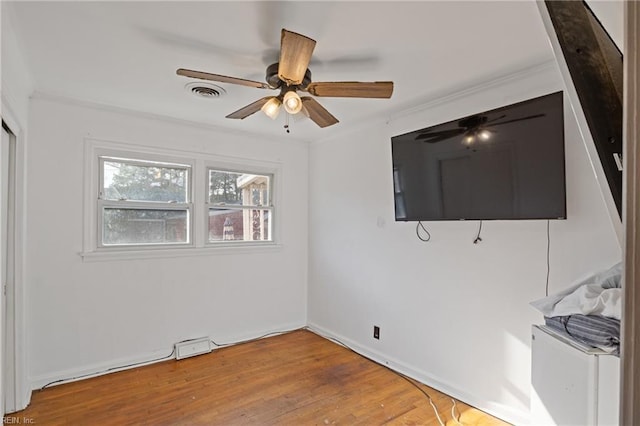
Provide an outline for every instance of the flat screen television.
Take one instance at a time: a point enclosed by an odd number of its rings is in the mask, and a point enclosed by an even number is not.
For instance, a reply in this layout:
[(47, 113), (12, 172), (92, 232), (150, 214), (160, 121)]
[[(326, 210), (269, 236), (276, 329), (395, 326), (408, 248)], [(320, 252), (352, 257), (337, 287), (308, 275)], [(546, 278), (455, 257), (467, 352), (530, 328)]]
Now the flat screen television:
[(543, 96), (396, 136), (391, 137), (396, 221), (487, 220), (539, 219), (566, 219), (566, 201), (563, 93), (557, 92)]

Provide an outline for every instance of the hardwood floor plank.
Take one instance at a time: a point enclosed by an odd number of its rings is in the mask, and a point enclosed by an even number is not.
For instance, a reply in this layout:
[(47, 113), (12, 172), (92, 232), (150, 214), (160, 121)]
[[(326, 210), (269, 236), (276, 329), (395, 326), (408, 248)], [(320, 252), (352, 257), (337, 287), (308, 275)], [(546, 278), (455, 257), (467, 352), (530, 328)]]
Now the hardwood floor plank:
[[(217, 349), (211, 353), (178, 361), (173, 360), (52, 387), (33, 393), (31, 406), (8, 417), (18, 419), (30, 419), (37, 425), (272, 425), (440, 425), (428, 400), (416, 387), (420, 387), (432, 397), (446, 426), (457, 425), (451, 414), (452, 400), (447, 396), (416, 381), (415, 386), (397, 374), (341, 346), (305, 330), (300, 330), (282, 335)], [(457, 406), (462, 424), (495, 426), (507, 424), (459, 402)]]

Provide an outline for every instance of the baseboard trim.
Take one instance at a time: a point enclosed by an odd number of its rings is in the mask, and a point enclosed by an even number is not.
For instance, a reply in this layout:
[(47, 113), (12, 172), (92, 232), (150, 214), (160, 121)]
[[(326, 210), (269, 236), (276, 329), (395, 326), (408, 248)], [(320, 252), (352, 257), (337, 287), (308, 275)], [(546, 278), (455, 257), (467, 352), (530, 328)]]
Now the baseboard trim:
[[(227, 345), (241, 344), (246, 341), (292, 331), (302, 328), (306, 328), (310, 331), (324, 338), (337, 340), (356, 352), (389, 368), (427, 385), (496, 417), (513, 424), (529, 424), (529, 413), (520, 411), (491, 401), (487, 401), (475, 395), (468, 393), (443, 379), (388, 356), (381, 352), (361, 344), (342, 335), (310, 321), (307, 325), (299, 324), (253, 333), (252, 337), (248, 336), (236, 339)], [(38, 390), (47, 385), (54, 386), (81, 380), (161, 362), (174, 360), (172, 348), (133, 357), (122, 358), (79, 368), (68, 369), (50, 374), (37, 376), (30, 379), (31, 390)]]
[(31, 390), (41, 390), (44, 386), (50, 387), (82, 380), (143, 366), (175, 359), (173, 356), (173, 349), (169, 348), (161, 351), (156, 351), (133, 357), (120, 358), (115, 360), (90, 365), (80, 368), (73, 368), (56, 372), (38, 376), (30, 378)]
[[(29, 381), (31, 391), (43, 389), (43, 386), (50, 387), (82, 380), (153, 364), (160, 362), (175, 360), (175, 356), (172, 345), (169, 348), (131, 357), (127, 357), (100, 363), (93, 364), (79, 368), (73, 368), (33, 377), (32, 376)], [(282, 334), (307, 327), (302, 323), (289, 323), (277, 328), (264, 329), (250, 333), (244, 333), (232, 339), (224, 341), (216, 341), (220, 348), (281, 334)]]
[(422, 383), (493, 416), (512, 424), (529, 424), (530, 413), (517, 410), (507, 406), (483, 399), (467, 392), (441, 378), (435, 376), (384, 354), (380, 352), (310, 321), (307, 326), (309, 330), (322, 337), (337, 340), (356, 352), (376, 362)]

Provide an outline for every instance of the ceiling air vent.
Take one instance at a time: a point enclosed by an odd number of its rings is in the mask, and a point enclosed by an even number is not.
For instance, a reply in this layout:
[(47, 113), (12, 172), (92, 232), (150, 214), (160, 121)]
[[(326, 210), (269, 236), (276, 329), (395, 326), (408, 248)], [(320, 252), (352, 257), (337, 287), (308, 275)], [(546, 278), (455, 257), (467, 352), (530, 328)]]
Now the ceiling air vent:
[(217, 98), (222, 96), (227, 93), (223, 88), (214, 84), (209, 83), (197, 82), (193, 82), (186, 85), (186, 89), (196, 96), (206, 98)]

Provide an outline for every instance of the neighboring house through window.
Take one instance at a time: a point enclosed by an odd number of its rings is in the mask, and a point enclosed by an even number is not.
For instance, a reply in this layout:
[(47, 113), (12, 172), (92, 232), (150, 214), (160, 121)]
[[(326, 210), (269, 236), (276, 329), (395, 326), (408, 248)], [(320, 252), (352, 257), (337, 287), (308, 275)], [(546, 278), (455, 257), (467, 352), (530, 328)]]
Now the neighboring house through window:
[(85, 173), (88, 177), (85, 187), (87, 198), (92, 204), (86, 207), (84, 249), (82, 255), (89, 258), (104, 254), (126, 251), (155, 249), (148, 252), (158, 254), (160, 249), (202, 249), (219, 246), (232, 247), (254, 245), (274, 244), (274, 180), (280, 168), (278, 164), (247, 160), (245, 164), (237, 159), (231, 161), (215, 156), (199, 153), (172, 152), (165, 150), (141, 148), (138, 152), (128, 145), (89, 140), (87, 142)]
[(209, 178), (208, 209), (209, 242), (224, 241), (271, 241), (271, 217), (272, 213), (271, 192), (271, 177), (267, 175), (209, 169), (208, 174)]

